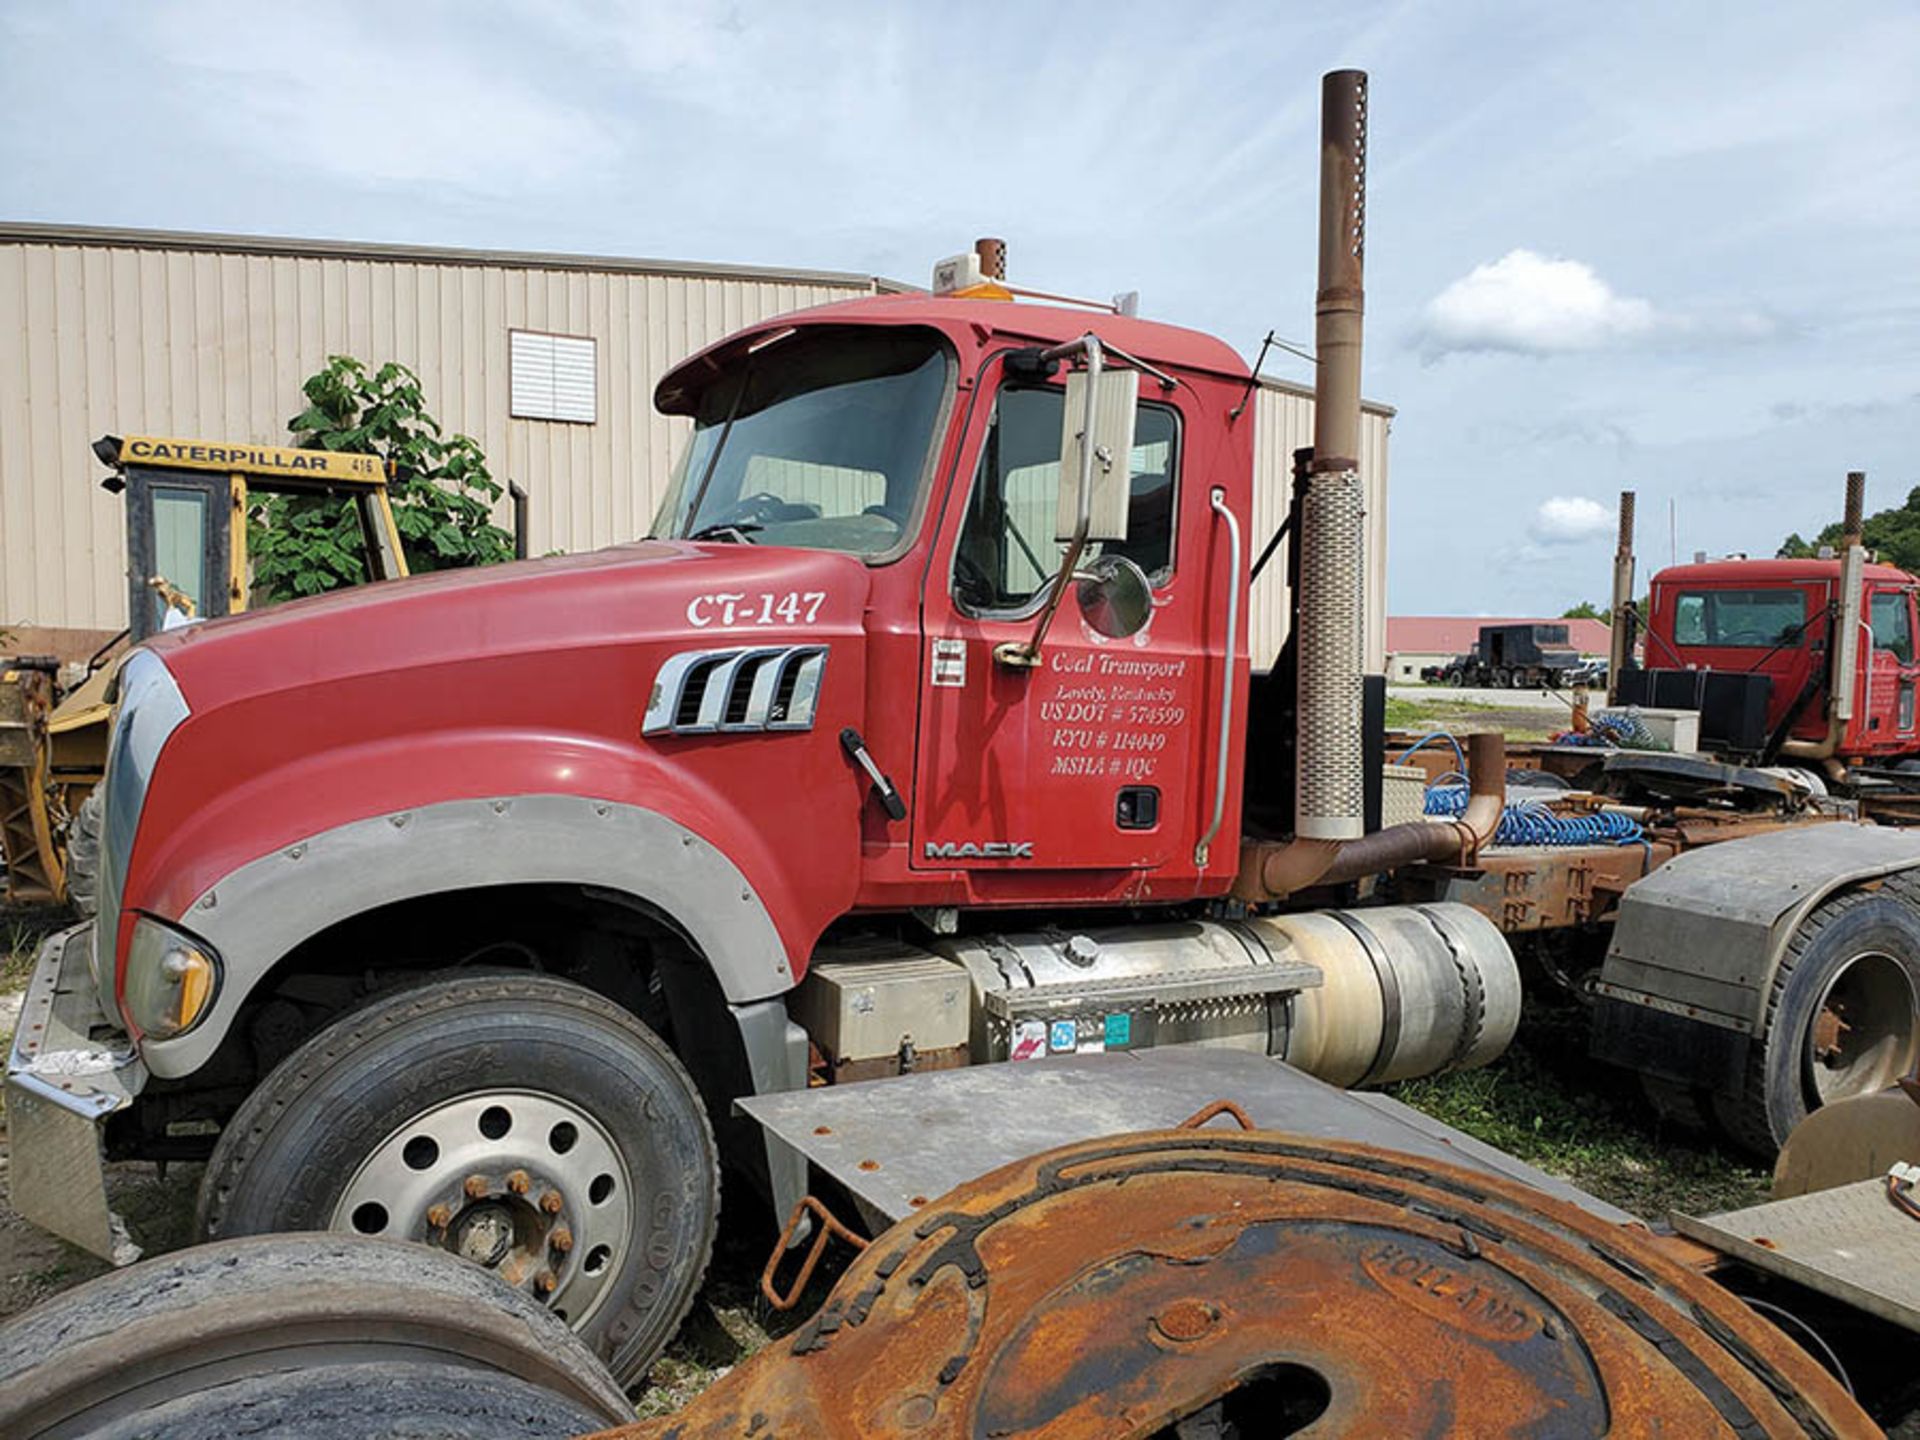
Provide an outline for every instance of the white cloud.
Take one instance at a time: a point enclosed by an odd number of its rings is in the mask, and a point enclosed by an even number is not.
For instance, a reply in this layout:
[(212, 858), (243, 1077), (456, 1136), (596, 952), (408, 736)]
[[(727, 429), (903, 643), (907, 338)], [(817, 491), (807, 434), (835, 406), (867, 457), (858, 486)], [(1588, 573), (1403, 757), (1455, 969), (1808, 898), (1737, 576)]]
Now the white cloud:
[(1561, 545), (1578, 543), (1605, 534), (1614, 527), (1615, 514), (1597, 501), (1582, 496), (1554, 496), (1543, 502), (1537, 509), (1528, 529), (1535, 540), (1544, 545)]
[(1716, 306), (1685, 311), (1656, 308), (1649, 300), (1620, 295), (1586, 263), (1518, 248), (1452, 282), (1426, 305), (1420, 331), (1421, 350), (1429, 360), (1454, 352), (1494, 351), (1538, 355), (1593, 351), (1644, 343), (1685, 344), (1752, 342), (1772, 338), (1783, 328), (1774, 317), (1751, 309)]
[(1650, 336), (1662, 322), (1650, 301), (1618, 295), (1589, 265), (1579, 261), (1546, 257), (1526, 249), (1517, 249), (1450, 284), (1426, 306), (1423, 338), (1426, 351), (1435, 356), (1454, 351), (1492, 350), (1544, 354), (1597, 349)]

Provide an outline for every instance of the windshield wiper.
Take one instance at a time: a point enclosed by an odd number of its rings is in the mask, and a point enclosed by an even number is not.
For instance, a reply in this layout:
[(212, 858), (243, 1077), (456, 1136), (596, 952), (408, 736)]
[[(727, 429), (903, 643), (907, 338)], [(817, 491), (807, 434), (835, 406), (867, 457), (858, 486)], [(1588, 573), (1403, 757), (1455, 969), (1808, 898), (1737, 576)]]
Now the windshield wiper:
[(691, 533), (685, 538), (691, 541), (725, 539), (733, 543), (750, 544), (756, 543), (750, 533), (764, 529), (763, 525), (753, 522), (713, 523)]

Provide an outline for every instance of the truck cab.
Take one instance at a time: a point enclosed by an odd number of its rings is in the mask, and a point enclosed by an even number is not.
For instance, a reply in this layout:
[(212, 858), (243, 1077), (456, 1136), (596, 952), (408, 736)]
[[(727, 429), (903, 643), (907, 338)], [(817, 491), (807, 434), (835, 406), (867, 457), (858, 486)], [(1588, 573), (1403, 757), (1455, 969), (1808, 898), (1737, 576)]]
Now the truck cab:
[[(1692, 698), (1702, 713), (1703, 744), (1753, 758), (1833, 760), (1836, 766), (1885, 764), (1920, 754), (1920, 715), (1916, 715), (1916, 580), (1907, 571), (1862, 560), (1851, 574), (1844, 558), (1751, 560), (1735, 558), (1670, 567), (1655, 574), (1651, 586), (1644, 662), (1663, 704)], [(1836, 667), (1846, 676), (1836, 685)]]
[[(794, 947), (803, 951), (829, 918), (849, 908), (1056, 904), (1223, 893), (1238, 857), (1230, 842), (1196, 865), (1195, 844), (1211, 818), (1212, 776), (1242, 733), (1217, 724), (1231, 670), (1244, 679), (1245, 635), (1224, 655), (1226, 611), (1238, 602), (1215, 497), (1244, 517), (1250, 508), (1251, 426), (1228, 418), (1249, 380), (1243, 360), (1210, 337), (1113, 315), (1092, 324), (1109, 350), (1140, 358), (1155, 374), (1109, 359), (1135, 391), (1136, 415), (1117, 538), (1089, 540), (1080, 563), (1126, 559), (1148, 582), (1145, 621), (1131, 635), (1102, 634), (1070, 581), (1032, 666), (1008, 664), (995, 653), (1029, 641), (1058, 581), (1067, 360), (1039, 358), (1089, 331), (1085, 314), (989, 301), (881, 299), (825, 308), (736, 337), (666, 376), (656, 396), (662, 410), (691, 417), (695, 428), (654, 532), (715, 558), (684, 578), (715, 577), (662, 610), (673, 631), (660, 643), (687, 646), (677, 721), (663, 723), (649, 745), (731, 788), (742, 783), (737, 721), (702, 722), (697, 696), (724, 682), (736, 710), (775, 657), (753, 654), (792, 638), (825, 643), (816, 726), (831, 738), (849, 727), (902, 798), (905, 815), (894, 819), (857, 762), (826, 749), (840, 773), (813, 799), (815, 835), (844, 828), (847, 845), (819, 849), (833, 882), (802, 887), (821, 901)], [(723, 583), (726, 565), (775, 546), (808, 554), (819, 588), (761, 589)], [(845, 626), (847, 643), (820, 631)]]

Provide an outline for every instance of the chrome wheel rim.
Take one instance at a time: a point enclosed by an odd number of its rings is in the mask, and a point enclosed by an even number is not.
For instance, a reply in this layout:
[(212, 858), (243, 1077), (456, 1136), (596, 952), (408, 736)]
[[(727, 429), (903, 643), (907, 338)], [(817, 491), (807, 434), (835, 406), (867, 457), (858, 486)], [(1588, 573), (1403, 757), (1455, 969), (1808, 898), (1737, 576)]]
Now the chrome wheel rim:
[(1881, 951), (1864, 951), (1845, 962), (1829, 980), (1814, 1011), (1805, 1046), (1807, 1071), (1813, 1095), (1821, 1105), (1886, 1088), (1913, 1070), (1916, 1058), (1915, 992), (1906, 970), (1897, 960)]
[(628, 1168), (607, 1132), (589, 1113), (569, 1101), (540, 1092), (501, 1090), (461, 1096), (424, 1111), (390, 1132), (357, 1167), (333, 1209), (332, 1230), (436, 1245), (493, 1271), (511, 1286), (533, 1296), (578, 1328), (605, 1302), (609, 1280), (620, 1271), (631, 1246), (634, 1195)]

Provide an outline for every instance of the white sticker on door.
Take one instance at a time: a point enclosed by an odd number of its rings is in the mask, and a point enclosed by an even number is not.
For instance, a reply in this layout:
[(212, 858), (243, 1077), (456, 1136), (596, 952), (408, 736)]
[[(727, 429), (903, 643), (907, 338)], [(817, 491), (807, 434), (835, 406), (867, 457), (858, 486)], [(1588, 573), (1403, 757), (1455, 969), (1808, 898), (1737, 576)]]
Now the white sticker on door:
[(964, 687), (966, 680), (966, 642), (962, 639), (935, 639), (932, 643), (930, 658), (930, 684), (935, 687), (954, 688)]

